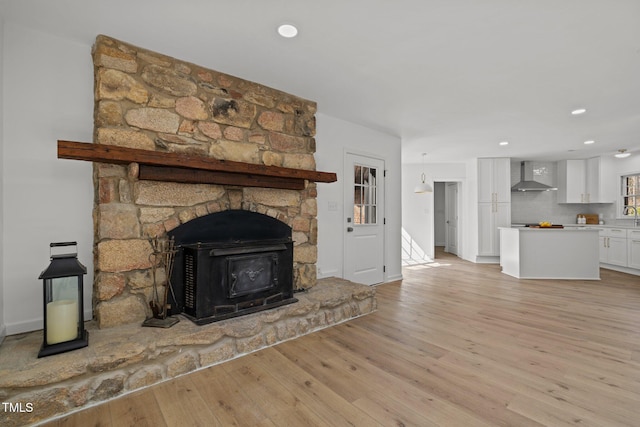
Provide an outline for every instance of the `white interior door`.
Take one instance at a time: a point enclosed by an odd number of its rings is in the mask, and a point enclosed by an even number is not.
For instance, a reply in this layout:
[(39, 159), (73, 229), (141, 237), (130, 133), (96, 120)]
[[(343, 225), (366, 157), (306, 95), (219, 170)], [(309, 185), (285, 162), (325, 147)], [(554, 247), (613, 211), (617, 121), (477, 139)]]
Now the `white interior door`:
[(371, 285), (380, 283), (384, 281), (384, 161), (379, 159), (347, 153), (345, 159), (345, 259), (344, 274), (346, 279), (359, 283)]
[(445, 196), (446, 200), (445, 205), (446, 227), (446, 240), (445, 251), (457, 255), (458, 253), (458, 183), (454, 182), (450, 182), (446, 184)]

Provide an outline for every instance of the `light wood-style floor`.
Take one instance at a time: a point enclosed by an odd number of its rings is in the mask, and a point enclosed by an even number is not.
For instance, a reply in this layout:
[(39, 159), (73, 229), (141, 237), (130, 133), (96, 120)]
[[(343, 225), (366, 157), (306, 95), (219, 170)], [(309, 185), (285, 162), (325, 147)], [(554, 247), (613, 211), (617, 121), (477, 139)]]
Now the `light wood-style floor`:
[(434, 265), (406, 267), (403, 282), (378, 286), (378, 312), (202, 371), (158, 385), (53, 422), (49, 426), (341, 426), (599, 426), (640, 426), (640, 277), (602, 270), (602, 281), (518, 280), (502, 274), (496, 265), (476, 265), (442, 253)]

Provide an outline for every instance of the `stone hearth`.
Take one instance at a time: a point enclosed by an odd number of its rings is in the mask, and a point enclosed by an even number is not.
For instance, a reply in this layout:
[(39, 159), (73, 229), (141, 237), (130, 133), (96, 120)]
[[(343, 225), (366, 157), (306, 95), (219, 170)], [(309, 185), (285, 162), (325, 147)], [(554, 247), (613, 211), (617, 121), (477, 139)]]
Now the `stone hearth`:
[(320, 279), (309, 291), (296, 293), (297, 303), (266, 311), (202, 326), (198, 326), (181, 316), (178, 324), (168, 329), (144, 328), (137, 324), (130, 324), (104, 329), (97, 328), (95, 322), (89, 322), (90, 345), (83, 349), (38, 359), (37, 354), (43, 339), (41, 331), (8, 337), (0, 348), (0, 399), (27, 408), (26, 404), (31, 402), (33, 410), (13, 413), (0, 412), (0, 426), (20, 426), (42, 421), (90, 406), (154, 384), (295, 338), (375, 311), (376, 303), (374, 288), (334, 278)]

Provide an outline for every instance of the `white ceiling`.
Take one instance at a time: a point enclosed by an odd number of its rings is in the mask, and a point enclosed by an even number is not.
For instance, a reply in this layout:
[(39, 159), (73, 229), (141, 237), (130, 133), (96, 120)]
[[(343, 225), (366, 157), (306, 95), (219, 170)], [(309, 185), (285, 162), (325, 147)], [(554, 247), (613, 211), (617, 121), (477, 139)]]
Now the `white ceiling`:
[[(5, 22), (15, 22), (91, 45), (97, 34), (104, 34), (139, 46), (289, 92), (318, 102), (320, 112), (401, 137), (404, 162), (422, 162), (421, 153), (427, 153), (427, 162), (458, 161), (472, 157), (503, 156), (534, 160), (579, 158), (612, 153), (623, 147), (640, 155), (640, 0), (156, 0), (0, 0)], [(285, 40), (276, 34), (276, 27), (286, 21), (299, 27), (299, 37)], [(572, 116), (569, 112), (578, 106), (589, 109), (583, 116)], [(589, 138), (597, 143), (587, 147), (582, 143)], [(506, 148), (497, 146), (503, 140), (511, 142)]]

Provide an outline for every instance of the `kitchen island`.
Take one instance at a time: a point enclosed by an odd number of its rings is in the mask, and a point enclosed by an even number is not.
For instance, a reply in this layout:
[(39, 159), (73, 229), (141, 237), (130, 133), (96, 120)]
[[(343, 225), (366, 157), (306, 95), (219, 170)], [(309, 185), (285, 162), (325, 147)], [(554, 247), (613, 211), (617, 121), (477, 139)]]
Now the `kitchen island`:
[(599, 233), (597, 229), (587, 227), (579, 228), (540, 228), (518, 227), (500, 227), (500, 264), (504, 273), (517, 278), (526, 279), (576, 279), (599, 280)]

